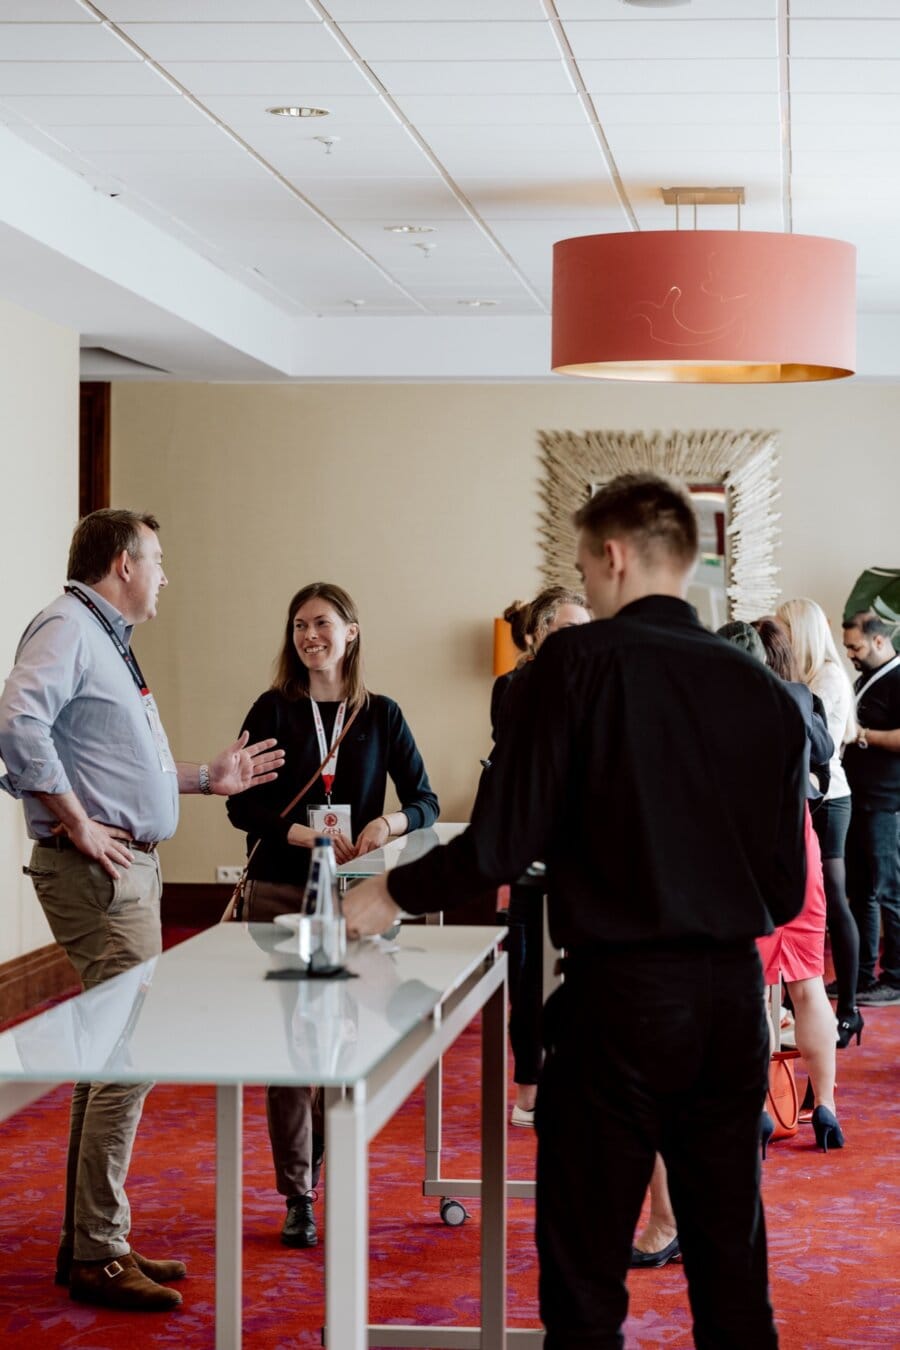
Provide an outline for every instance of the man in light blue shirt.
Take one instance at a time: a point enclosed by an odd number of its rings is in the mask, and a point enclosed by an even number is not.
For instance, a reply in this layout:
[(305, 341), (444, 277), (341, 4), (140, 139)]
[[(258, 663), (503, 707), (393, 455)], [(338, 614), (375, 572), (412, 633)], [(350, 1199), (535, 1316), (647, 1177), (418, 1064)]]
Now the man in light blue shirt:
[[(156, 616), (159, 593), (167, 583), (154, 517), (105, 509), (82, 518), (72, 538), (66, 592), (37, 616), (25, 632), (0, 700), (0, 754), (8, 771), (0, 786), (23, 802), (29, 834), (36, 843), (27, 869), (52, 931), (88, 988), (160, 953), (161, 880), (156, 845), (176, 831), (179, 792), (227, 796), (273, 779), (284, 758), (272, 739), (248, 746), (246, 735), (203, 765), (174, 761), (156, 706), (130, 645), (134, 626)], [(143, 1102), (151, 1085), (83, 1084), (75, 1085), (71, 1114), (65, 1209), (56, 1276), (77, 1300), (137, 1311), (174, 1307), (182, 1298), (164, 1283), (186, 1274), (181, 1261), (150, 1261), (129, 1249), (130, 1213), (124, 1182)]]

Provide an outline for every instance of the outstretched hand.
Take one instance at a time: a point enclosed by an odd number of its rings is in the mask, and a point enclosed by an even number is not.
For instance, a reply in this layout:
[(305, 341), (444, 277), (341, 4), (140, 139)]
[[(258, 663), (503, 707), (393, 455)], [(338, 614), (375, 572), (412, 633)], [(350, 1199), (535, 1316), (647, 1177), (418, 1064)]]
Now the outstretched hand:
[(234, 744), (221, 752), (209, 763), (210, 785), (214, 794), (226, 796), (238, 794), (252, 787), (274, 780), (278, 775), (277, 771), (283, 766), (285, 757), (284, 751), (277, 747), (277, 742), (273, 737), (248, 746), (249, 733), (245, 730)]

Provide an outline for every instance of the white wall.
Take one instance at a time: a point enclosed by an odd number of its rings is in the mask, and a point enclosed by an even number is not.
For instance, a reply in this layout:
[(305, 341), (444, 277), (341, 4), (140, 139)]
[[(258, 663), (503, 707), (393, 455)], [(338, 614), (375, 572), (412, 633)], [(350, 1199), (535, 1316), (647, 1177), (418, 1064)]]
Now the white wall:
[[(0, 300), (0, 481), (2, 485), (2, 533), (4, 578), (0, 594), (0, 680), (10, 671), (19, 637), (33, 615), (59, 593), (64, 579), (69, 539), (77, 517), (78, 431), (78, 335)], [(53, 941), (28, 880), (20, 871), (30, 852), (19, 803), (0, 792), (0, 880), (3, 920), (0, 924), (0, 963)]]
[[(779, 557), (783, 595), (813, 595), (836, 620), (855, 576), (867, 565), (900, 565), (896, 523), (900, 468), (894, 428), (900, 423), (900, 386), (851, 382), (812, 386), (680, 387), (562, 382), (530, 385), (241, 385), (117, 384), (113, 391), (113, 490), (115, 503), (158, 513), (170, 586), (162, 597), (160, 617), (135, 639), (178, 756), (204, 758), (234, 734), (250, 702), (267, 684), (291, 593), (312, 579), (334, 580), (350, 589), (360, 607), (370, 686), (399, 699), (422, 748), (447, 820), (463, 818), (468, 809), (488, 736), (492, 618), (513, 598), (528, 598), (539, 582), (537, 429), (776, 429), (781, 443), (783, 539)], [(163, 850), (169, 880), (212, 882), (216, 864), (240, 861), (243, 840), (229, 826), (220, 803), (187, 799), (177, 840)]]

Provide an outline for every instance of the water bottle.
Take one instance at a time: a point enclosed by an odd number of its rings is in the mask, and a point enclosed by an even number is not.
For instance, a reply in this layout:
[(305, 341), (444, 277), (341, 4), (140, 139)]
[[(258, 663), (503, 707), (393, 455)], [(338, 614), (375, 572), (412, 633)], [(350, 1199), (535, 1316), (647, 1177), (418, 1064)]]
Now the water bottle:
[(312, 973), (325, 973), (343, 968), (346, 952), (346, 925), (340, 909), (335, 862), (332, 841), (326, 836), (317, 836), (314, 842), (302, 906), (302, 913), (299, 929), (299, 957)]

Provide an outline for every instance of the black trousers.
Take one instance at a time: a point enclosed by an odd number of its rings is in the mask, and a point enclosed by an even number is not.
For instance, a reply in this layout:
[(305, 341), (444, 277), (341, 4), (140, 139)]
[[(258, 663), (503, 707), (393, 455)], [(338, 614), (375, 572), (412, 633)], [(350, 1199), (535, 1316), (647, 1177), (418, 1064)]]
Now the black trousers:
[(765, 1229), (759, 1190), (759, 1128), (767, 1081), (769, 1046), (763, 1010), (761, 969), (754, 945), (733, 948), (618, 948), (568, 958), (564, 985), (549, 998), (544, 1017), (546, 1055), (538, 1099), (537, 1240), (540, 1263), (540, 1302), (548, 1350), (620, 1350), (628, 1300), (625, 1282), (633, 1236), (657, 1151), (665, 1158), (688, 1284), (696, 1346), (703, 1350), (774, 1350), (778, 1343), (768, 1293)]
[(538, 1084), (543, 1057), (542, 1036), (543, 994), (543, 890), (541, 885), (517, 883), (511, 886), (508, 914), (508, 936), (505, 944), (508, 958), (509, 1032), (514, 1059), (514, 1082), (521, 1085)]

